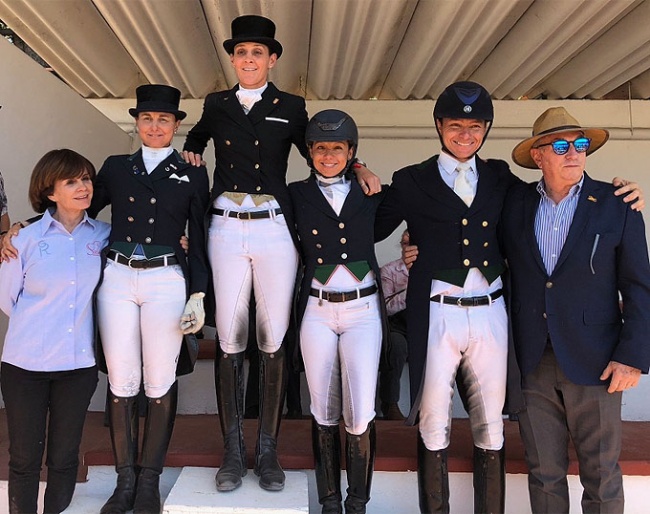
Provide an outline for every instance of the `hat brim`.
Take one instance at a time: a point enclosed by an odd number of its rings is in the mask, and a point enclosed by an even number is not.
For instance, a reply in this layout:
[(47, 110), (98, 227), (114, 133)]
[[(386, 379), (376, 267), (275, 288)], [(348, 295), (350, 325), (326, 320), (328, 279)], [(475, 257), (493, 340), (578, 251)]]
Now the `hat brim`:
[(182, 121), (186, 116), (186, 112), (179, 110), (172, 109), (160, 107), (153, 107), (151, 108), (130, 108), (129, 113), (133, 118), (137, 117), (139, 113), (144, 112), (156, 112), (169, 113), (174, 115), (178, 121)]
[(269, 49), (270, 54), (275, 53), (278, 59), (280, 57), (283, 51), (282, 45), (276, 40), (272, 38), (259, 36), (246, 36), (244, 37), (232, 38), (224, 41), (223, 46), (229, 55), (234, 54), (234, 49), (237, 44), (247, 42), (252, 42), (266, 45)]
[(584, 133), (587, 138), (591, 139), (590, 147), (585, 154), (589, 155), (593, 153), (605, 144), (609, 137), (609, 131), (599, 128), (590, 128), (576, 127), (574, 128), (564, 128), (542, 134), (528, 138), (516, 145), (512, 152), (512, 160), (519, 166), (530, 169), (537, 169), (539, 168), (530, 154), (530, 151), (538, 140), (551, 135), (579, 131)]

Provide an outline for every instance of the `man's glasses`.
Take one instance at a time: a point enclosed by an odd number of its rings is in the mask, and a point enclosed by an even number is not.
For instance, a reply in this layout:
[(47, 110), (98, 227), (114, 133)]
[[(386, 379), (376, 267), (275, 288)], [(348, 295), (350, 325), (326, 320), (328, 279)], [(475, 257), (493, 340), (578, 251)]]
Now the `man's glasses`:
[(569, 141), (562, 139), (554, 141), (553, 142), (539, 145), (535, 148), (540, 148), (546, 146), (551, 146), (554, 153), (558, 155), (562, 155), (566, 154), (569, 150), (572, 143), (577, 153), (583, 153), (587, 151), (590, 147), (591, 139), (586, 137), (579, 137), (573, 141)]

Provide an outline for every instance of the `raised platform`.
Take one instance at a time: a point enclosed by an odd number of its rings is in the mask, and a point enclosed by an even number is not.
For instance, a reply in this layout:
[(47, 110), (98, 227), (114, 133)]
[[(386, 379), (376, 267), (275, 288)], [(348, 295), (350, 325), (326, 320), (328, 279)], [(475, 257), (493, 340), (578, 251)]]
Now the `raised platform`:
[[(166, 461), (167, 467), (180, 467), (191, 466), (216, 468), (220, 466), (223, 454), (223, 446), (217, 415), (185, 415), (178, 416)], [(417, 469), (416, 448), (416, 428), (405, 426), (401, 422), (377, 420), (377, 454), (375, 466), (376, 471), (411, 471)], [(278, 445), (280, 461), (286, 470), (314, 469), (311, 447), (311, 420), (307, 418), (300, 420), (283, 420)], [(623, 474), (630, 475), (650, 476), (650, 422), (624, 422), (623, 437), (623, 448), (620, 462)], [(112, 465), (113, 461), (109, 432), (103, 423), (104, 413), (94, 412), (88, 414), (81, 447), (82, 465), (79, 474), (79, 481), (85, 481), (87, 466)], [(454, 419), (449, 454), (449, 468), (451, 472), (468, 472), (472, 470), (472, 442), (468, 419)], [(517, 423), (505, 421), (506, 441), (506, 472), (515, 474), (527, 472), (523, 456), (523, 446), (519, 437)], [(7, 480), (8, 450), (8, 440), (6, 429), (5, 411), (0, 409), (0, 480)], [(244, 425), (249, 463), (249, 468), (253, 468), (253, 459), (257, 420), (245, 420)], [(577, 474), (577, 459), (572, 451), (569, 474)]]

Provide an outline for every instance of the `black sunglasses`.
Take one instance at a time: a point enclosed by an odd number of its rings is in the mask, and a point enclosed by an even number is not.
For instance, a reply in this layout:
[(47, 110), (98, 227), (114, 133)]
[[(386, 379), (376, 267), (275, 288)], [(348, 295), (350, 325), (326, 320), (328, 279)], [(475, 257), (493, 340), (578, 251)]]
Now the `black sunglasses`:
[(586, 137), (579, 137), (573, 141), (569, 141), (562, 139), (554, 141), (553, 142), (539, 145), (535, 148), (540, 148), (546, 146), (551, 146), (554, 153), (558, 155), (565, 155), (569, 150), (572, 143), (577, 153), (582, 153), (587, 152), (590, 146), (591, 139)]

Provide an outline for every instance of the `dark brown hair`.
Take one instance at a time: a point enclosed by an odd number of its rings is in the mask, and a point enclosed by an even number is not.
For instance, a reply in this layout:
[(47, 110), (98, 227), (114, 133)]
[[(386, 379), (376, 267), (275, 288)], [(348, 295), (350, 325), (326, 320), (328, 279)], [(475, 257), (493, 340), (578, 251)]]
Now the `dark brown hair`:
[(48, 207), (56, 205), (47, 197), (53, 193), (55, 183), (59, 180), (65, 180), (80, 177), (86, 172), (90, 175), (91, 180), (94, 180), (96, 173), (94, 166), (90, 161), (75, 151), (68, 149), (58, 149), (47, 152), (38, 162), (34, 168), (31, 176), (29, 190), (29, 200), (34, 210), (39, 213), (43, 213)]

